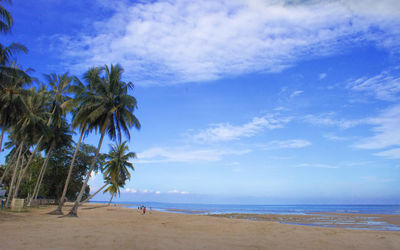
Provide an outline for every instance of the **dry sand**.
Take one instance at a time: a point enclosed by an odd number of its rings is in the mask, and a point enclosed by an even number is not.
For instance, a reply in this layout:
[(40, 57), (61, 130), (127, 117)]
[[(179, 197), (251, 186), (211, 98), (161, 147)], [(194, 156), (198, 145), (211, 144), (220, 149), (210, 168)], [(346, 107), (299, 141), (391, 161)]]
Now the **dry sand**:
[(283, 224), (271, 221), (255, 221), (198, 215), (157, 212), (151, 214), (141, 215), (137, 210), (119, 207), (108, 207), (95, 204), (88, 204), (79, 209), (79, 218), (60, 217), (46, 214), (55, 208), (50, 207), (37, 209), (32, 209), (22, 213), (0, 212), (0, 249), (400, 249), (400, 231), (379, 231), (299, 226)]

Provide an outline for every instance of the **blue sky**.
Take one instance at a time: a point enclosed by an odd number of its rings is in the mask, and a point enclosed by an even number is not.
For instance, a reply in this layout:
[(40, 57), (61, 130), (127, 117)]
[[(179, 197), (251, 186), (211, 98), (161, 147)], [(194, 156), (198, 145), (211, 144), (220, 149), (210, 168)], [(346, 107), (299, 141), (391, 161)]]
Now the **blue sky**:
[[(16, 20), (12, 34), (1, 38), (4, 43), (15, 41), (25, 44), (29, 49), (29, 54), (20, 56), (20, 64), (36, 69), (35, 75), (40, 78), (42, 73), (63, 73), (67, 71), (80, 77), (88, 67), (120, 62), (125, 69), (125, 79), (136, 83), (132, 94), (138, 99), (139, 109), (136, 114), (142, 124), (142, 129), (131, 133), (130, 149), (139, 155), (133, 162), (136, 169), (119, 200), (126, 201), (150, 201), (272, 204), (289, 203), (385, 203), (398, 204), (400, 200), (400, 61), (400, 6), (396, 0), (372, 1), (282, 1), (238, 0), (234, 1), (113, 1), (97, 0), (93, 1), (17, 0), (9, 8)], [(90, 183), (93, 190), (102, 185), (102, 175), (95, 175)], [(85, 142), (97, 145), (98, 135), (92, 134)], [(106, 141), (101, 152), (107, 152), (110, 141)], [(98, 195), (97, 200), (109, 199), (107, 195)]]

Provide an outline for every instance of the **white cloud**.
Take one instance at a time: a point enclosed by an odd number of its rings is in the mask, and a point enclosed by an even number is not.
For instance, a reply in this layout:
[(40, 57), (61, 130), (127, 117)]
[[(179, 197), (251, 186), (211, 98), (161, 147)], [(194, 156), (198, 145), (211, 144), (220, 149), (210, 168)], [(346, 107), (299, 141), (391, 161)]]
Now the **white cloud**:
[(241, 150), (219, 149), (203, 149), (189, 150), (185, 148), (167, 148), (155, 147), (144, 151), (138, 154), (138, 158), (137, 163), (150, 163), (173, 162), (189, 163), (194, 162), (194, 163), (201, 162), (212, 162), (221, 160), (223, 157), (231, 155), (242, 155), (250, 152), (250, 150)]
[(344, 141), (348, 139), (348, 138), (340, 136), (339, 136), (332, 134), (325, 134), (324, 137), (325, 138), (332, 141)]
[(266, 144), (262, 145), (260, 145), (261, 148), (267, 150), (275, 149), (279, 149), (302, 148), (307, 147), (311, 145), (311, 142), (301, 139), (292, 139), (292, 140), (272, 141)]
[(236, 140), (245, 137), (250, 137), (255, 135), (261, 132), (265, 129), (274, 129), (281, 128), (292, 119), (288, 117), (277, 117), (273, 115), (268, 116), (260, 117), (255, 117), (249, 122), (242, 125), (232, 125), (229, 123), (221, 124), (223, 123), (212, 125), (211, 127), (189, 136), (193, 140), (200, 143), (219, 142)]
[(399, 100), (400, 88), (400, 74), (392, 72), (382, 72), (381, 74), (371, 77), (364, 77), (351, 81), (347, 86), (352, 90), (366, 93), (373, 96), (378, 99), (388, 101), (395, 101)]
[(334, 169), (339, 168), (338, 166), (334, 166), (326, 164), (306, 163), (302, 163), (304, 164), (300, 164), (296, 167), (306, 167), (319, 168)]
[(305, 91), (298, 90), (296, 91), (295, 91), (290, 95), (290, 99), (291, 98), (295, 97), (303, 93)]
[(110, 17), (94, 23), (93, 29), (84, 34), (75, 34), (71, 36), (59, 35), (51, 38), (59, 48), (65, 63), (80, 71), (87, 69), (88, 65), (100, 65), (119, 62), (124, 66), (128, 77), (139, 84), (147, 83), (172, 83), (213, 80), (221, 77), (253, 72), (276, 72), (286, 68), (304, 58), (330, 54), (341, 50), (343, 46), (373, 41), (379, 46), (395, 51), (399, 50), (400, 39), (400, 6), (396, 0), (366, 1), (353, 0), (345, 1), (339, 0), (323, 1), (246, 0), (196, 1), (186, 0), (137, 2), (122, 1), (107, 8), (114, 8), (114, 14)]
[(168, 191), (168, 193), (179, 193), (179, 191), (175, 189), (175, 190)]
[[(380, 149), (392, 146), (400, 146), (400, 105), (395, 105), (381, 112), (381, 114), (374, 118), (367, 119), (368, 123), (375, 126), (372, 130), (375, 134), (374, 136), (366, 138), (356, 143), (355, 147), (359, 148), (368, 149)], [(382, 156), (385, 154), (392, 154), (386, 151)]]
[(180, 194), (185, 195), (190, 193), (185, 191), (180, 191), (175, 189), (175, 190), (168, 191), (169, 194)]
[(132, 188), (126, 188), (124, 191), (128, 193), (137, 193), (137, 190), (136, 190)]
[(154, 194), (158, 195), (163, 194), (178, 194), (185, 195), (190, 193), (186, 191), (172, 190), (167, 192), (155, 191), (146, 189), (140, 190), (136, 190), (132, 188), (127, 188), (121, 191), (124, 193), (133, 193), (150, 194)]
[(319, 74), (319, 80), (321, 80), (325, 78), (326, 78), (327, 74), (326, 73), (323, 73)]
[(347, 119), (340, 119), (336, 117), (333, 113), (326, 113), (328, 114), (314, 115), (307, 115), (302, 118), (301, 119), (305, 121), (314, 125), (332, 126), (341, 128), (342, 129), (346, 129), (354, 127), (368, 122), (364, 119), (353, 120)]
[(400, 159), (400, 148), (395, 148), (393, 149), (392, 149), (376, 153), (375, 154), (375, 155), (384, 157), (392, 159)]

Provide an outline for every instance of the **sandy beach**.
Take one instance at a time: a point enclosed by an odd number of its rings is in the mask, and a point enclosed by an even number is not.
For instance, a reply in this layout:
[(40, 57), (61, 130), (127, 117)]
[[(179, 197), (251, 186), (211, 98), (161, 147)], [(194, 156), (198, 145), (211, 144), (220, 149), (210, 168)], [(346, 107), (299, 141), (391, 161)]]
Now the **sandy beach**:
[(160, 212), (153, 211), (152, 214), (141, 215), (137, 210), (120, 207), (109, 207), (97, 204), (88, 204), (79, 209), (79, 218), (61, 218), (47, 214), (54, 207), (36, 208), (20, 213), (0, 212), (0, 249), (399, 249), (400, 243), (400, 231), (381, 231), (315, 227), (282, 224), (275, 221), (264, 220), (258, 221), (201, 215), (196, 215)]

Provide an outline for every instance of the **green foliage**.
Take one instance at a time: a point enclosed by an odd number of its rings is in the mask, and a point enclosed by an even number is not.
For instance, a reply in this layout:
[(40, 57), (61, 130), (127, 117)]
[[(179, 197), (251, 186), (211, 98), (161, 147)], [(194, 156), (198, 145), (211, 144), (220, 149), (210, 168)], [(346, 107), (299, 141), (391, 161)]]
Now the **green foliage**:
[[(81, 186), (85, 187), (89, 178), (92, 171), (96, 172), (102, 169), (106, 156), (101, 154), (96, 155), (106, 134), (113, 140), (121, 142), (122, 132), (129, 140), (130, 136), (129, 129), (133, 127), (139, 129), (141, 125), (133, 113), (137, 106), (137, 100), (127, 92), (134, 87), (132, 83), (122, 81), (123, 68), (119, 65), (90, 68), (83, 76), (84, 84), (77, 77), (67, 74), (54, 74), (44, 75), (47, 81), (47, 85), (39, 84), (39, 88), (27, 89), (34, 80), (29, 74), (29, 70), (24, 70), (17, 63), (16, 56), (18, 52), (27, 53), (28, 49), (23, 44), (13, 43), (7, 46), (0, 43), (0, 129), (2, 135), (7, 131), (9, 142), (4, 143), (10, 151), (9, 155), (5, 156), (6, 165), (0, 166), (0, 175), (4, 172), (8, 165), (11, 170), (2, 182), (9, 190), (16, 188), (12, 197), (26, 197), (32, 194), (36, 186), (40, 186), (39, 196), (60, 200), (65, 184), (66, 196), (70, 201), (76, 199), (79, 192), (82, 196)], [(114, 196), (130, 177), (129, 169), (133, 169), (133, 165), (127, 161), (135, 156), (134, 152), (129, 152), (125, 142), (115, 145), (107, 157), (106, 179), (110, 185), (108, 191)], [(101, 132), (101, 138), (98, 148), (82, 143), (79, 148), (74, 164), (71, 163), (74, 151), (72, 136), (74, 128), (78, 128), (81, 135), (85, 137), (94, 130)], [(8, 33), (13, 23), (12, 15), (2, 6), (5, 1), (11, 4), (11, 0), (0, 0), (0, 33)], [(45, 168), (44, 159), (49, 159), (41, 185), (39, 177), (41, 170)], [(18, 165), (19, 169), (14, 168), (17, 156), (21, 153), (23, 158)], [(19, 179), (14, 187), (9, 187), (12, 173), (15, 173), (13, 181)], [(73, 114), (72, 124), (68, 124), (67, 117), (68, 111)], [(72, 176), (68, 187), (66, 180), (70, 168), (72, 171)], [(87, 186), (84, 191), (83, 199), (88, 196), (90, 190)], [(0, 138), (0, 154), (2, 146), (2, 136)]]
[[(39, 196), (50, 199), (59, 199), (62, 193), (67, 173), (74, 149), (71, 145), (60, 147), (54, 150), (50, 157), (47, 169), (45, 173), (41, 187), (39, 192)], [(75, 166), (73, 170), (70, 184), (66, 195), (69, 200), (74, 200), (79, 192), (84, 180), (93, 156), (94, 156), (96, 148), (90, 145), (82, 143), (75, 162)], [(35, 185), (36, 179), (39, 174), (44, 158), (37, 154), (34, 159), (28, 172), (21, 183), (19, 197), (27, 197), (32, 194)], [(101, 154), (98, 158), (95, 166), (97, 171), (101, 169), (101, 167), (104, 162), (105, 156)], [(84, 194), (84, 198), (88, 197), (91, 189), (87, 187)], [(5, 179), (5, 186), (9, 186), (10, 176)], [(4, 172), (5, 166), (0, 166), (0, 173)]]
[(125, 181), (130, 179), (131, 175), (128, 169), (134, 170), (133, 164), (129, 160), (136, 157), (136, 154), (133, 152), (128, 152), (129, 150), (128, 145), (127, 147), (126, 142), (121, 143), (117, 143), (114, 145), (110, 145), (111, 149), (109, 153), (105, 155), (107, 160), (105, 163), (104, 170), (104, 174), (106, 178), (111, 180), (111, 182), (118, 182), (120, 179), (124, 184)]
[[(0, 6), (0, 32), (4, 33), (8, 33), (11, 29), (11, 27), (13, 24), (13, 19), (10, 13), (1, 5)], [(11, 3), (11, 0), (7, 0), (7, 2)]]

